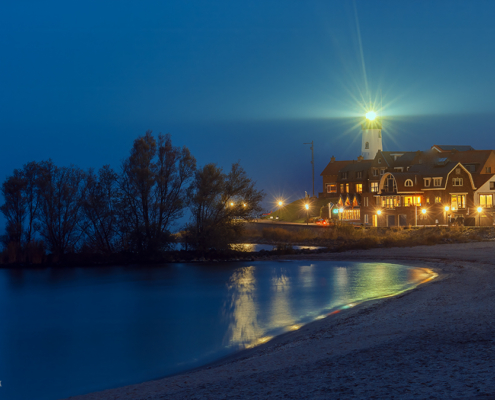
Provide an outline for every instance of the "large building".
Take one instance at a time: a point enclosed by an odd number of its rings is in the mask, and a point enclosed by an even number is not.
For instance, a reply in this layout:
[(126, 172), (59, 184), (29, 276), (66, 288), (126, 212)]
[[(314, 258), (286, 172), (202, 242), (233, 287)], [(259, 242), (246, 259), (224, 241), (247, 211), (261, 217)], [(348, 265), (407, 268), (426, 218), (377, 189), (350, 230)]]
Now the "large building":
[(338, 199), (339, 218), (347, 222), (376, 226), (403, 226), (460, 224), (489, 226), (494, 224), (495, 165), (495, 150), (475, 150), (470, 146), (434, 145), (429, 150), (413, 152), (403, 151), (382, 151), (381, 123), (378, 119), (363, 123), (362, 153), (356, 160), (338, 161), (333, 157), (322, 173), (324, 191), (321, 196)]

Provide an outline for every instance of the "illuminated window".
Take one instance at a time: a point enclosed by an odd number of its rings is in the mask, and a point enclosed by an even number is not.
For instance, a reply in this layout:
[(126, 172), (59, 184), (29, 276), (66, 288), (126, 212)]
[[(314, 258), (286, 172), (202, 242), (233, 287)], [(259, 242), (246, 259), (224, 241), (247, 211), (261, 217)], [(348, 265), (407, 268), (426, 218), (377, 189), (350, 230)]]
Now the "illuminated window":
[(405, 196), (403, 197), (404, 201), (404, 206), (411, 206), (413, 203), (413, 197), (411, 196)]
[(366, 142), (365, 145), (365, 149), (369, 149), (369, 142)]
[(440, 187), (441, 185), (442, 178), (433, 178), (433, 186), (436, 187)]
[(413, 181), (411, 179), (407, 179), (405, 182), (405, 186), (408, 187), (412, 187), (413, 185)]
[(337, 185), (335, 184), (327, 184), (327, 193), (337, 193)]
[(430, 204), (430, 198), (428, 197), (426, 197), (426, 204)]
[(453, 178), (453, 186), (463, 186), (463, 178)]
[(493, 195), (489, 194), (491, 195), (481, 195), (479, 196), (480, 204), (481, 207), (486, 207), (490, 208), (493, 207)]
[(371, 192), (374, 193), (378, 193), (379, 186), (378, 182), (371, 182)]
[(362, 193), (362, 184), (358, 183), (360, 184), (356, 184), (356, 193)]
[(451, 209), (454, 210), (461, 209), (465, 209), (466, 207), (465, 198), (467, 197), (464, 195), (451, 194)]
[(441, 203), (441, 196), (435, 196), (435, 202), (436, 204)]
[(346, 192), (349, 193), (350, 193), (350, 185), (348, 182), (346, 185)]
[(340, 191), (341, 193), (345, 193), (345, 188), (344, 184), (340, 184)]

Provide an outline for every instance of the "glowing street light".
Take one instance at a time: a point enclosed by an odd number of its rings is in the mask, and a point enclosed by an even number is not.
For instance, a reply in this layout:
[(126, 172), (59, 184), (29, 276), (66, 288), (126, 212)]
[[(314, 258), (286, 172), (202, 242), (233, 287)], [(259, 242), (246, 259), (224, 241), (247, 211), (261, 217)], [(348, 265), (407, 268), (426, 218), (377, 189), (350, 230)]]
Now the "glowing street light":
[(481, 226), (480, 220), (482, 211), (483, 211), (482, 207), (478, 207), (477, 209), (479, 217), (479, 226)]
[(309, 223), (309, 205), (307, 202), (304, 206), (306, 210), (307, 218), (307, 226)]
[(379, 217), (382, 213), (382, 211), (380, 210), (379, 211), (378, 209), (377, 214)]
[(230, 204), (231, 207), (235, 205), (234, 204), (232, 201)]
[(450, 208), (448, 207), (450, 206), (445, 206), (444, 210), (447, 212), (448, 212)]
[(424, 227), (425, 229), (426, 223), (426, 212), (427, 212), (425, 208), (424, 207), (421, 211), (422, 215), (423, 214)]
[(376, 112), (372, 111), (368, 111), (370, 112), (367, 112), (365, 116), (366, 116), (367, 119), (371, 121), (375, 120), (377, 116)]
[(449, 206), (445, 206), (444, 208), (445, 212), (445, 223), (449, 225), (450, 227), (450, 222), (448, 220), (448, 216), (447, 214), (450, 209), (450, 207)]

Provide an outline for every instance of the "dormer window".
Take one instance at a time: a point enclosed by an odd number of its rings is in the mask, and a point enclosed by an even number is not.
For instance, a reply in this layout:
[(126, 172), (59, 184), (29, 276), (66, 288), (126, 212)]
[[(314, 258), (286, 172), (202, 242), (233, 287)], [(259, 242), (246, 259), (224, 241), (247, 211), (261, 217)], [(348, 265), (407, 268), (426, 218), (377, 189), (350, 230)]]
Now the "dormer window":
[(426, 187), (430, 187), (431, 179), (432, 178), (424, 178), (424, 186)]
[(346, 172), (342, 172), (342, 179), (347, 179), (348, 175), (348, 173)]
[(413, 185), (413, 181), (411, 179), (407, 179), (405, 182), (405, 187), (412, 187)]
[(433, 178), (433, 186), (435, 187), (439, 187), (441, 186), (442, 178)]
[(453, 178), (453, 186), (463, 186), (463, 178)]
[(357, 171), (356, 174), (356, 178), (362, 178), (363, 176), (363, 175), (362, 171)]

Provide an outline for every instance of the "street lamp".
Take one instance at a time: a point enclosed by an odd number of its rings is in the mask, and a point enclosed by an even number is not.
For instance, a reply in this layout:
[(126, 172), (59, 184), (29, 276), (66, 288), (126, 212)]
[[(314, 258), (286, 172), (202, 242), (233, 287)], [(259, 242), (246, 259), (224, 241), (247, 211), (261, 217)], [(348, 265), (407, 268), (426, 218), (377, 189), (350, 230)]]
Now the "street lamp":
[(479, 226), (481, 226), (480, 222), (481, 214), (483, 210), (482, 207), (478, 207), (477, 209), (479, 216)]
[(446, 225), (447, 223), (450, 227), (450, 224), (448, 224), (448, 219), (447, 221), (448, 216), (447, 214), (450, 209), (450, 207), (449, 206), (445, 206), (444, 208), (445, 212), (445, 219)]
[(344, 210), (343, 208), (339, 208), (340, 220), (341, 224), (343, 219), (343, 214)]
[(309, 223), (309, 204), (306, 203), (305, 206), (307, 217), (307, 226)]
[(377, 227), (379, 224), (379, 218), (382, 213), (382, 212), (381, 210), (377, 210), (376, 215), (377, 213)]
[(426, 223), (426, 210), (424, 207), (421, 211), (422, 215), (423, 214), (424, 227), (425, 229)]

